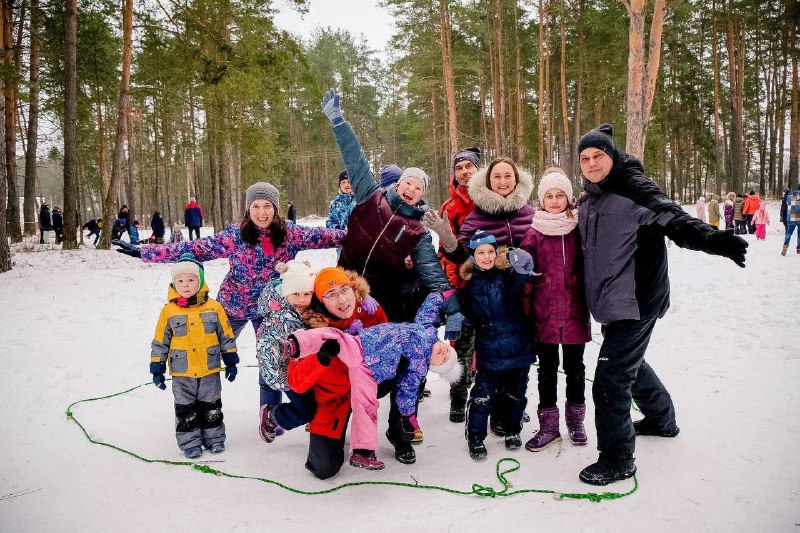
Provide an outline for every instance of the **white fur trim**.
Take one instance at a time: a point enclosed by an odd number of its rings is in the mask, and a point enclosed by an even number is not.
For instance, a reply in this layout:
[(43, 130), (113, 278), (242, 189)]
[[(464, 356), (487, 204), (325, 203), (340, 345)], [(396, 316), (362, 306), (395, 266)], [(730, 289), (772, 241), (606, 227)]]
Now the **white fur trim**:
[(468, 194), (479, 208), (489, 213), (494, 214), (505, 212), (515, 211), (527, 204), (533, 192), (533, 176), (527, 171), (518, 167), (519, 181), (516, 187), (508, 196), (504, 197), (489, 189), (486, 185), (486, 175), (488, 166), (477, 171), (470, 179), (468, 187)]

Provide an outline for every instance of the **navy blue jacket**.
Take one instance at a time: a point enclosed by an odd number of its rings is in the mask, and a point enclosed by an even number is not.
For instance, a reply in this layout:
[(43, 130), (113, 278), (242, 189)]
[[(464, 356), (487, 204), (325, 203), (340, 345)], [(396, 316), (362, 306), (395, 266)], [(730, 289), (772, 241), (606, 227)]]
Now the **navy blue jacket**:
[(152, 215), (151, 222), (152, 235), (156, 238), (163, 238), (165, 234), (165, 228), (163, 220), (158, 212), (157, 212)]
[(191, 202), (184, 208), (184, 217), (185, 225), (190, 228), (201, 227), (203, 222), (203, 214), (202, 209), (197, 202)]
[(496, 261), (495, 268), (485, 271), (473, 266), (470, 260), (462, 266), (461, 273), (467, 283), (465, 288), (461, 294), (462, 310), (466, 317), (475, 327), (476, 370), (496, 372), (529, 367), (535, 360), (532, 333), (525, 324), (522, 301), (523, 287), (529, 279), (528, 275), (518, 274), (511, 269), (505, 254), (501, 251)]

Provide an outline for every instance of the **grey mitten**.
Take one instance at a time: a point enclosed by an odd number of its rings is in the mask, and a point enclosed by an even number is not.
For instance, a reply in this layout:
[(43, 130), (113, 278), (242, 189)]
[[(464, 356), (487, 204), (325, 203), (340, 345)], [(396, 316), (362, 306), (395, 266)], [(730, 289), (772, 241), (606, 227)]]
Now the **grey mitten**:
[(457, 248), (458, 243), (453, 233), (448, 220), (448, 214), (446, 210), (443, 212), (444, 218), (440, 217), (434, 210), (427, 210), (423, 216), (422, 221), (423, 225), (428, 228), (439, 236), (440, 245), (447, 252), (452, 252)]

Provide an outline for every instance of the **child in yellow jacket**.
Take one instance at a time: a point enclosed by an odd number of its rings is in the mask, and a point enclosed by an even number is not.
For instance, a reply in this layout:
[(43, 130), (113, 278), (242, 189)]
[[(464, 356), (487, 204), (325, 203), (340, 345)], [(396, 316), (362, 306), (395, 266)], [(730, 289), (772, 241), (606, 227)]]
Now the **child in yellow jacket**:
[(187, 458), (194, 459), (202, 454), (202, 444), (212, 453), (224, 452), (225, 433), (221, 399), (220, 361), (225, 363), (225, 378), (234, 382), (239, 361), (234, 336), (227, 316), (221, 304), (208, 296), (208, 288), (204, 281), (204, 267), (192, 254), (184, 254), (171, 270), (172, 281), (168, 291), (168, 303), (162, 308), (152, 343), (150, 370), (155, 385), (162, 390), (166, 388), (164, 375), (169, 365), (175, 404), (177, 443)]

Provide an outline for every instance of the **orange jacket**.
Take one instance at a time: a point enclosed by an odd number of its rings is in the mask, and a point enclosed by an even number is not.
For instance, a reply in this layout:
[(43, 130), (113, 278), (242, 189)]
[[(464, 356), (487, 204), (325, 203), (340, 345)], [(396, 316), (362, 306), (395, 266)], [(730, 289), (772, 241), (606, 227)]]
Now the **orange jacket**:
[(745, 200), (742, 211), (742, 215), (754, 214), (758, 210), (761, 200), (758, 194), (753, 195), (749, 195)]

